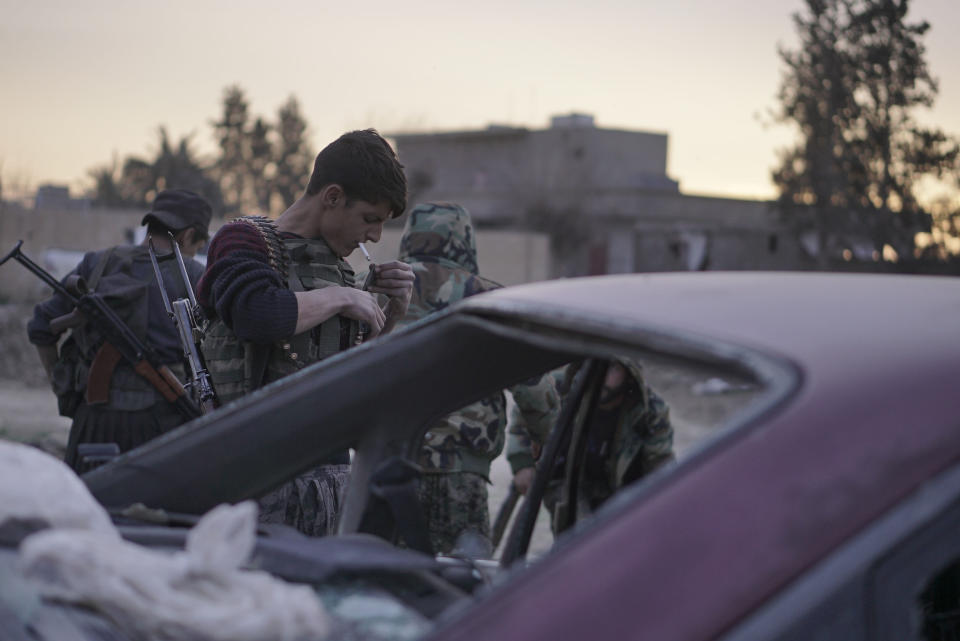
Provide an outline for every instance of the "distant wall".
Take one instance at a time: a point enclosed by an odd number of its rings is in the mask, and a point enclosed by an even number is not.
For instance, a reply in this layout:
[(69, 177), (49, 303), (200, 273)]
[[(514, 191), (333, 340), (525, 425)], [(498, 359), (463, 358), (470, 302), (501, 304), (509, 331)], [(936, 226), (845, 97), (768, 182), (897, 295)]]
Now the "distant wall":
[[(550, 243), (547, 234), (532, 232), (480, 229), (476, 234), (479, 270), (481, 275), (505, 286), (550, 279)], [(365, 244), (373, 261), (378, 263), (395, 260), (398, 253), (402, 229), (385, 229), (379, 243)], [(360, 251), (355, 251), (347, 260), (358, 271), (365, 271), (365, 261)]]
[[(0, 213), (0, 249), (4, 255), (20, 240), (24, 241), (22, 251), (33, 260), (57, 276), (65, 275), (59, 263), (44, 260), (44, 254), (52, 249), (82, 252), (130, 242), (145, 212), (135, 210), (91, 209), (86, 211), (76, 210), (44, 210), (6, 211)], [(19, 301), (32, 301), (48, 295), (49, 289), (20, 265), (11, 263), (0, 267), (0, 300)]]
[(796, 234), (785, 228), (770, 228), (766, 229), (683, 225), (670, 226), (638, 225), (635, 230), (636, 250), (634, 269), (639, 272), (715, 270), (799, 270), (815, 268), (815, 263), (803, 250)]
[[(465, 205), (476, 221), (489, 222), (520, 219), (531, 208), (551, 207), (559, 211), (576, 210), (591, 214), (590, 207), (607, 210), (595, 200), (608, 193), (631, 195), (639, 191), (676, 193), (679, 185), (666, 174), (667, 136), (662, 134), (601, 129), (590, 127), (557, 127), (541, 130), (495, 127), (487, 130), (438, 134), (395, 134), (399, 157), (404, 164), (411, 184), (412, 201), (450, 201)], [(638, 212), (630, 198), (624, 209), (633, 216)]]
[[(86, 211), (0, 211), (0, 255), (5, 254), (22, 238), (24, 253), (58, 278), (63, 276), (77, 263), (84, 252), (131, 242), (142, 238), (141, 220), (145, 212), (137, 210), (90, 209)], [(551, 254), (548, 235), (542, 233), (499, 230), (479, 230), (476, 235), (481, 274), (504, 285), (520, 284), (549, 278)], [(18, 264), (11, 263), (0, 267), (0, 301), (27, 302), (37, 301), (49, 295), (49, 288)], [(382, 262), (396, 259), (401, 233), (401, 229), (386, 229), (380, 242), (367, 245), (375, 261)], [(362, 271), (364, 259), (358, 251), (347, 259)], [(211, 225), (211, 233), (220, 227), (220, 220)]]

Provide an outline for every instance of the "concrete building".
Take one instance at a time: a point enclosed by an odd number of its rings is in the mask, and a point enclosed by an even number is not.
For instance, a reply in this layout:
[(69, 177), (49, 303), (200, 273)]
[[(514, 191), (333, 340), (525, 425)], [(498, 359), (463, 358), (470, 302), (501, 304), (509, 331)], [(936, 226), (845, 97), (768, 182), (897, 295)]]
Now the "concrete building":
[[(407, 172), (411, 195), (416, 201), (433, 199), (437, 194), (467, 206), (476, 222), (483, 224), (515, 223), (531, 210), (547, 208), (553, 210), (575, 207), (585, 215), (633, 214), (630, 204), (622, 199), (638, 192), (678, 193), (678, 183), (666, 175), (667, 134), (595, 128), (592, 117), (580, 113), (553, 118), (551, 128), (539, 130), (491, 125), (486, 130), (424, 134), (391, 134)], [(604, 195), (604, 202), (597, 202), (591, 196)]]
[[(482, 130), (439, 133), (391, 133), (408, 176), (411, 203), (440, 200), (459, 202), (470, 210), (479, 227), (539, 230), (551, 235), (552, 276), (679, 270), (817, 269), (821, 243), (810, 216), (782, 213), (774, 202), (697, 196), (681, 193), (678, 181), (667, 175), (668, 138), (666, 134), (599, 128), (590, 115), (576, 113), (553, 118), (548, 128), (540, 130), (492, 125)], [(851, 217), (839, 217), (837, 233), (828, 234), (828, 251), (836, 259), (877, 261), (882, 249), (873, 225), (850, 225)]]
[(83, 198), (75, 198), (71, 197), (68, 186), (64, 185), (50, 184), (43, 184), (38, 187), (36, 191), (34, 203), (34, 208), (38, 210), (86, 210), (90, 208), (90, 203), (89, 199)]

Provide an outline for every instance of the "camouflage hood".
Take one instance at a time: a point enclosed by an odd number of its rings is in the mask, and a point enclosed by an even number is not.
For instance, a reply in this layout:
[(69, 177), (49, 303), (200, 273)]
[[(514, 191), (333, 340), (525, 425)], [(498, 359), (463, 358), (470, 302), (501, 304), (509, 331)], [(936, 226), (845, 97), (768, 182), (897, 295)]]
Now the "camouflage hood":
[(628, 376), (632, 377), (636, 382), (641, 394), (644, 405), (648, 402), (647, 386), (645, 381), (641, 364), (633, 359), (622, 357), (615, 359), (626, 369)]
[(468, 212), (461, 206), (449, 203), (427, 203), (418, 205), (411, 210), (404, 229), (399, 254), (399, 260), (410, 263), (417, 262), (431, 262), (443, 264), (448, 267), (464, 269), (475, 275), (478, 274), (477, 255), (474, 233)]
[[(622, 356), (616, 356), (611, 360), (620, 364), (626, 371), (628, 376), (634, 380), (641, 395), (639, 400), (646, 404), (647, 398), (646, 390), (647, 388), (643, 373), (642, 365), (636, 360)], [(568, 392), (572, 384), (574, 378), (582, 365), (581, 361), (555, 371), (554, 375), (558, 389), (564, 394)]]
[(459, 205), (444, 203), (419, 204), (410, 212), (400, 244), (399, 259), (411, 265), (415, 276), (414, 290), (406, 315), (399, 325), (404, 326), (442, 309), (464, 298), (500, 287), (498, 283), (482, 277), (478, 273), (475, 238), (468, 211)]

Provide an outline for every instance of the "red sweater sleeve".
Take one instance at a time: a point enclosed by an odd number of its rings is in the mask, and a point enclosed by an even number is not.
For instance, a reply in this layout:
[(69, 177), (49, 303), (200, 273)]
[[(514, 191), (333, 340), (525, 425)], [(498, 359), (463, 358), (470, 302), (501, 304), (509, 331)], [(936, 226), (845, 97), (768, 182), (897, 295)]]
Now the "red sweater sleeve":
[(292, 336), (296, 326), (298, 309), (295, 294), (287, 288), (281, 277), (270, 265), (267, 245), (258, 231), (250, 225), (238, 221), (224, 224), (212, 240), (208, 252), (207, 267), (198, 285), (198, 300), (209, 316), (216, 316), (223, 320), (241, 340), (265, 343)]

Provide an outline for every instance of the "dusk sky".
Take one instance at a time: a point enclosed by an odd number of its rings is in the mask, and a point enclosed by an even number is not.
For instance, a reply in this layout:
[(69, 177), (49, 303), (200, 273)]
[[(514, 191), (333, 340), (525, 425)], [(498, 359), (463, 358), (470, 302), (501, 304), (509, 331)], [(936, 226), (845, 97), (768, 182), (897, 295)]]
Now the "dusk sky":
[[(87, 170), (130, 154), (151, 155), (158, 125), (165, 125), (174, 140), (192, 132), (195, 150), (206, 156), (216, 149), (209, 122), (219, 116), (224, 87), (237, 83), (247, 92), (252, 113), (274, 120), (277, 108), (293, 93), (300, 101), (315, 151), (347, 129), (374, 127), (384, 132), (480, 129), (491, 123), (543, 128), (551, 116), (575, 111), (593, 114), (598, 126), (668, 133), (668, 172), (685, 193), (766, 198), (775, 195), (769, 176), (778, 149), (793, 138), (789, 127), (767, 126), (781, 75), (777, 44), (796, 45), (790, 14), (803, 6), (801, 0), (679, 0), (668, 2), (625, 0), (523, 2), (492, 0), (482, 3), (371, 0), (365, 3), (231, 0), (177, 0), (161, 3), (138, 0), (0, 0), (3, 18), (0, 24), (0, 172), (6, 194), (19, 184), (69, 183), (75, 196), (90, 185)], [(933, 26), (924, 39), (929, 67), (941, 83), (935, 109), (918, 113), (921, 120), (960, 137), (960, 4), (959, 0), (913, 0), (908, 21), (928, 20)]]

